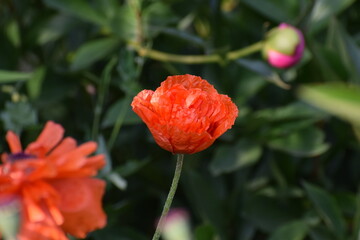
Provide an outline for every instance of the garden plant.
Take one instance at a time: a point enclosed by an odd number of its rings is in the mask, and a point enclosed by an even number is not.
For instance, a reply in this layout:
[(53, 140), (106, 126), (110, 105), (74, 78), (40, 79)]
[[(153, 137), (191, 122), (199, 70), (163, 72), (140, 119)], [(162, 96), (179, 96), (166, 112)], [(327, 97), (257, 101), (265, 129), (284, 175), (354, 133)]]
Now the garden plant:
[(0, 8), (0, 240), (71, 240), (76, 239), (107, 240), (360, 240), (360, 2), (353, 0), (64, 0), (2, 0)]

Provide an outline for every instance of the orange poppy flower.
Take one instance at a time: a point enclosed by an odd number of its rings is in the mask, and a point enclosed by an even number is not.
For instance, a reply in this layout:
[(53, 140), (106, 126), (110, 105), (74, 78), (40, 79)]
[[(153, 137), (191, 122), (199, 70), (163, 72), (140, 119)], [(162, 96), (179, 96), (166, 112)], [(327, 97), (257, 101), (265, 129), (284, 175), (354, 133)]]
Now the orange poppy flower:
[(231, 128), (238, 114), (238, 109), (228, 96), (219, 94), (214, 87), (205, 80), (193, 75), (186, 74), (186, 75), (171, 76), (167, 78), (155, 92), (150, 90), (143, 90), (133, 99), (132, 106), (133, 110), (137, 113), (146, 124), (150, 130), (155, 140), (160, 147), (173, 153), (183, 153), (192, 154), (203, 150), (207, 148), (220, 136), (226, 131)]
[(49, 121), (35, 142), (31, 143), (23, 150), (18, 136), (9, 130), (6, 137), (11, 153), (2, 155), (3, 164), (0, 165), (0, 199), (14, 199), (10, 201), (0, 201), (0, 209), (14, 201), (20, 202), (20, 226), (17, 236), (18, 240), (67, 240), (67, 233), (79, 238), (84, 238), (88, 232), (104, 227), (106, 223), (106, 216), (102, 209), (101, 199), (104, 193), (105, 182), (99, 179), (93, 178), (99, 169), (105, 165), (104, 155), (87, 156), (96, 150), (97, 144), (93, 142), (88, 142), (78, 146), (73, 138), (67, 137), (63, 139), (64, 129), (59, 124)]

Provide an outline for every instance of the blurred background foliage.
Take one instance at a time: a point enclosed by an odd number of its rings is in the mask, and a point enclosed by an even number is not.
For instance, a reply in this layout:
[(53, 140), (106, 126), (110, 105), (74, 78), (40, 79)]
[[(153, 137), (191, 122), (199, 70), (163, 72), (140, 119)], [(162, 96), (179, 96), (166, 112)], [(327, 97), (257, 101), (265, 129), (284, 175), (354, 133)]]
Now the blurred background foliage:
[[(46, 120), (53, 120), (65, 126), (67, 135), (73, 136), (80, 141), (96, 140), (99, 144), (99, 152), (106, 154), (108, 163), (99, 176), (108, 182), (104, 203), (108, 218), (108, 226), (89, 235), (88, 239), (148, 240), (152, 235), (172, 178), (175, 163), (172, 155), (157, 146), (146, 127), (130, 108), (131, 99), (142, 89), (155, 89), (169, 75), (190, 73), (205, 78), (217, 88), (219, 92), (230, 96), (241, 111), (234, 127), (203, 152), (185, 157), (185, 164), (180, 186), (172, 206), (184, 208), (189, 212), (195, 240), (227, 240), (357, 240), (360, 233), (360, 144), (360, 2), (353, 0), (156, 0), (29, 0), (3, 0), (0, 5), (0, 86), (1, 151), (8, 151), (4, 138), (5, 132), (10, 129), (20, 133), (25, 144), (35, 138)], [(234, 61), (202, 64), (184, 64), (158, 60), (143, 56), (139, 46), (169, 53), (186, 55), (209, 54), (225, 55), (228, 51), (245, 47), (262, 40), (266, 31), (282, 22), (295, 25), (303, 31), (306, 41), (306, 52), (301, 62), (293, 68), (282, 70), (271, 68), (258, 53)]]

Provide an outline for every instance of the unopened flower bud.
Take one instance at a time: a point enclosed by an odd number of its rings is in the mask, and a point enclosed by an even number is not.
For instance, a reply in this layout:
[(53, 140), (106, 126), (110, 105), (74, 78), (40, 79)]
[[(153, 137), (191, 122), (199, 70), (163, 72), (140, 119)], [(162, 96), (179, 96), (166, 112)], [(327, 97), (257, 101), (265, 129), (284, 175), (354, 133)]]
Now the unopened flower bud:
[(1, 235), (5, 238), (3, 239), (8, 239), (10, 240), (15, 239), (20, 227), (20, 202), (17, 196), (10, 194), (1, 194), (0, 197), (0, 237)]
[(162, 236), (164, 240), (191, 240), (191, 234), (188, 214), (185, 210), (181, 209), (171, 209), (167, 215), (163, 224), (162, 232)]
[(292, 26), (285, 23), (282, 23), (277, 27), (269, 31), (264, 42), (263, 53), (269, 64), (277, 68), (287, 68), (292, 66), (299, 62), (303, 54), (305, 43), (303, 35), (300, 30)]

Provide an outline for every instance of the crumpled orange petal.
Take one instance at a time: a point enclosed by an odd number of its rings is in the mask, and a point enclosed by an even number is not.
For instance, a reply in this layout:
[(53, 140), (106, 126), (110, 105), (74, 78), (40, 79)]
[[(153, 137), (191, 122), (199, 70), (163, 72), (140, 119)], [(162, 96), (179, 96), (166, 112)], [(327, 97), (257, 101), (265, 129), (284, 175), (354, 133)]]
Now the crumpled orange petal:
[[(77, 178), (71, 179), (58, 179), (51, 182), (52, 185), (61, 196), (59, 209), (62, 211), (65, 221), (62, 227), (65, 231), (76, 237), (85, 238), (87, 233), (96, 229), (104, 227), (106, 223), (106, 216), (102, 209), (101, 202), (102, 195), (104, 194), (105, 182), (99, 179), (87, 178)], [(70, 192), (73, 194), (66, 194)]]
[(71, 138), (72, 137), (68, 137), (64, 139), (63, 139), (59, 145), (52, 151), (51, 152), (48, 156), (51, 157), (55, 157), (61, 156), (64, 152), (68, 152), (76, 148), (77, 145), (75, 139)]
[(57, 206), (58, 204), (58, 194), (48, 183), (41, 181), (36, 181), (31, 183), (27, 183), (22, 189), (20, 193), (22, 197), (22, 219), (21, 230), (17, 237), (18, 239), (31, 240), (35, 239), (46, 240), (67, 240), (67, 238), (60, 226), (63, 223), (64, 219)]
[(193, 75), (186, 74), (186, 75), (171, 76), (166, 79), (156, 91), (146, 90), (141, 91), (133, 100), (132, 105), (134, 112), (138, 114), (148, 127), (158, 145), (163, 148), (173, 153), (183, 153), (192, 154), (203, 150), (212, 145), (215, 140), (232, 127), (238, 114), (238, 109), (228, 96), (219, 94), (214, 87), (205, 80)]
[(43, 156), (55, 147), (61, 140), (63, 136), (64, 132), (64, 130), (61, 125), (55, 123), (51, 121), (48, 121), (45, 126), (43, 130), (40, 134), (36, 141), (32, 143), (27, 147), (25, 151), (28, 153), (33, 154), (39, 156)]

